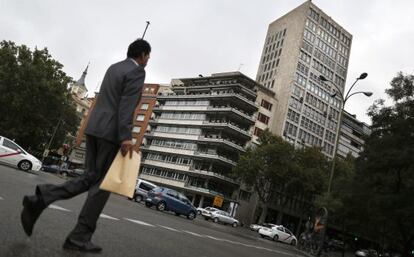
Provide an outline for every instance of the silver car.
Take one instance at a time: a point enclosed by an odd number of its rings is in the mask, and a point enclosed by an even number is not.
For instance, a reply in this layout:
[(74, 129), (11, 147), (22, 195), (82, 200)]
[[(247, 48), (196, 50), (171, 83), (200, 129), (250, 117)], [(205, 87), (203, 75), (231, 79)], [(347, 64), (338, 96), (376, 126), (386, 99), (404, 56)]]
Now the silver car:
[(216, 223), (220, 222), (221, 223), (226, 224), (230, 224), (234, 227), (236, 227), (239, 225), (239, 221), (235, 219), (228, 213), (224, 211), (218, 210), (211, 213), (211, 219)]

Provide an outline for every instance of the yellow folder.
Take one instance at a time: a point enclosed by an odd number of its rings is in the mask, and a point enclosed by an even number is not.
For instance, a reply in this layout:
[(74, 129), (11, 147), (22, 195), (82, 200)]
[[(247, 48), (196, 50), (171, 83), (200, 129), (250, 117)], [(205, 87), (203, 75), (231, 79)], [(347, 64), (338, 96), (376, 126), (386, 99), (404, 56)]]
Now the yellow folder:
[(131, 198), (133, 197), (140, 166), (141, 158), (141, 154), (134, 151), (133, 152), (132, 158), (129, 158), (129, 152), (124, 158), (122, 155), (120, 151), (119, 151), (111, 165), (105, 177), (100, 186), (100, 189), (121, 195)]

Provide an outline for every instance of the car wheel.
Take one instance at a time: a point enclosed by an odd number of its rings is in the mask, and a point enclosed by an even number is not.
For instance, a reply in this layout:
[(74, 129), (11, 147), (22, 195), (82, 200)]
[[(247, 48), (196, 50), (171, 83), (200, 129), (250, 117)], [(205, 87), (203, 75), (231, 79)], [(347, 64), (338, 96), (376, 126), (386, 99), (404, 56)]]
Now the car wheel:
[(293, 241), (292, 239), (290, 244), (293, 246), (296, 246), (297, 243), (296, 240), (293, 239)]
[(259, 235), (263, 238), (265, 238), (265, 236), (261, 234)]
[(145, 206), (149, 208), (152, 207), (152, 204), (148, 202), (145, 202)]
[(140, 202), (144, 199), (143, 198), (141, 195), (136, 195), (135, 197), (135, 201), (139, 203)]
[(273, 240), (277, 242), (279, 237), (277, 236), (279, 235), (274, 235)]
[(159, 202), (157, 205), (157, 210), (162, 211), (164, 211), (166, 208), (166, 204), (163, 202)]
[(196, 216), (195, 212), (191, 211), (187, 216), (188, 219), (193, 220)]
[(214, 223), (218, 223), (219, 219), (216, 217), (213, 219)]
[(24, 160), (20, 162), (19, 161), (18, 168), (24, 171), (29, 171), (32, 167), (32, 165), (30, 161)]
[(237, 227), (238, 226), (237, 222), (234, 222), (232, 225), (232, 227)]

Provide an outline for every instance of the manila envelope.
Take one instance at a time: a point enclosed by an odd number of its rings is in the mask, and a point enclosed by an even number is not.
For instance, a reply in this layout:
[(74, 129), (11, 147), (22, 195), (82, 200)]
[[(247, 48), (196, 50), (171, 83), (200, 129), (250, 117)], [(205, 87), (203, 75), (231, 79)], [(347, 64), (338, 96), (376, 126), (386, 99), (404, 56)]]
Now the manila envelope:
[(100, 186), (100, 189), (121, 195), (131, 198), (133, 197), (140, 166), (141, 158), (141, 154), (134, 151), (131, 160), (129, 157), (129, 152), (124, 158), (122, 155), (120, 151), (119, 151), (116, 156), (109, 169), (105, 177)]

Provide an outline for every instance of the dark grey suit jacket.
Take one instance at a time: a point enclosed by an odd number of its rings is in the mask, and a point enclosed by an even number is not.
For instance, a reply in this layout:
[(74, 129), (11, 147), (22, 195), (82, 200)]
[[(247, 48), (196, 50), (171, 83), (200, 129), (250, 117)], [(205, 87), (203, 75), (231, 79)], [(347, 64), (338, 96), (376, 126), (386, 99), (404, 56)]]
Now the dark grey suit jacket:
[(102, 83), (96, 104), (90, 115), (88, 123), (84, 133), (86, 134), (107, 140), (119, 145), (123, 140), (128, 140), (132, 139), (133, 116), (140, 97), (144, 82), (145, 76), (145, 69), (137, 65), (131, 59), (127, 59), (109, 66)]

